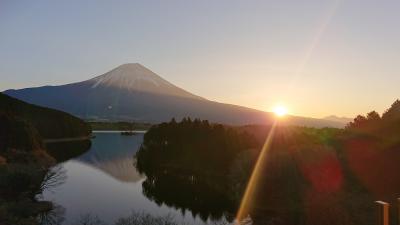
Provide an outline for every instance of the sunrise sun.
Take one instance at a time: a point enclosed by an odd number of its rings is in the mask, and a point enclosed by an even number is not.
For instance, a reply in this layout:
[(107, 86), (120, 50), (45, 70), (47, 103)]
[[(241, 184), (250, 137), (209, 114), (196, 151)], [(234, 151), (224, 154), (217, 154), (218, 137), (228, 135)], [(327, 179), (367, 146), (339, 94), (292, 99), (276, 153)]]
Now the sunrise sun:
[(286, 107), (281, 105), (278, 105), (274, 107), (273, 110), (273, 112), (277, 115), (275, 116), (282, 117), (286, 115), (288, 110), (287, 109)]

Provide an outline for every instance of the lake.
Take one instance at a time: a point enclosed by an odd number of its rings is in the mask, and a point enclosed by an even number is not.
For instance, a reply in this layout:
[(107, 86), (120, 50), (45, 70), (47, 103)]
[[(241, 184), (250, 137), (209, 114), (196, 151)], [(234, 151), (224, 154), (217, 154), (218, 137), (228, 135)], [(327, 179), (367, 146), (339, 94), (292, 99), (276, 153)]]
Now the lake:
[(212, 223), (209, 218), (205, 223), (198, 215), (194, 216), (189, 210), (178, 209), (172, 206), (168, 206), (162, 203), (158, 204), (144, 195), (142, 188), (142, 184), (146, 178), (140, 175), (137, 171), (134, 165), (134, 154), (139, 149), (142, 142), (144, 134), (142, 133), (132, 136), (124, 136), (114, 132), (102, 132), (95, 134), (96, 138), (92, 140), (92, 144), (89, 150), (82, 155), (69, 160), (57, 165), (57, 169), (62, 171), (63, 183), (51, 189), (47, 190), (43, 193), (43, 199), (51, 201), (59, 206), (60, 212), (65, 219), (63, 224), (69, 225), (76, 221), (82, 216), (86, 214), (97, 216), (106, 223), (113, 224), (118, 218), (128, 216), (132, 211), (149, 213), (153, 215), (158, 215), (163, 216), (169, 214), (179, 223), (194, 224)]

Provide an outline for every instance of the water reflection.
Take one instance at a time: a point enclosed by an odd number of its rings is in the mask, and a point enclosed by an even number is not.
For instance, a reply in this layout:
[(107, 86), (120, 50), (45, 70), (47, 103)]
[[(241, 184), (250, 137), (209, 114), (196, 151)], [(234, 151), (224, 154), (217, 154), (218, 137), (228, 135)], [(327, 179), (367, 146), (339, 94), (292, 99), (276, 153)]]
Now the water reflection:
[(134, 165), (134, 160), (133, 156), (139, 147), (143, 138), (142, 133), (131, 137), (123, 136), (117, 134), (97, 133), (97, 139), (93, 143), (91, 150), (76, 159), (78, 161), (86, 164), (100, 170), (121, 182), (129, 182), (133, 183), (139, 181), (142, 177), (137, 171)]
[(56, 165), (49, 170), (43, 180), (41, 186), (41, 190), (45, 190), (49, 192), (53, 192), (57, 187), (61, 185), (65, 182), (67, 178), (65, 169), (61, 166), (60, 165)]
[(186, 179), (182, 177), (172, 176), (165, 173), (161, 175), (146, 179), (142, 185), (144, 195), (159, 205), (166, 205), (180, 210), (184, 215), (188, 209), (194, 217), (199, 216), (204, 221), (218, 221), (222, 218), (232, 221), (234, 217), (234, 208), (232, 202), (222, 193), (217, 192), (205, 183), (195, 179)]
[(65, 208), (59, 205), (53, 205), (53, 209), (50, 211), (39, 214), (38, 221), (39, 219), (39, 224), (44, 225), (58, 225), (62, 224), (65, 219)]
[[(80, 219), (82, 215), (89, 214), (96, 216), (108, 224), (112, 224), (120, 218), (130, 215), (132, 211), (149, 213), (155, 216), (171, 215), (178, 224), (205, 224), (201, 218), (218, 217), (222, 212), (207, 213), (205, 209), (215, 203), (214, 207), (218, 208), (225, 203), (219, 203), (218, 197), (212, 203), (201, 202), (201, 198), (213, 200), (214, 196), (202, 196), (200, 185), (197, 189), (182, 191), (191, 187), (175, 183), (180, 188), (163, 185), (159, 186), (164, 180), (158, 180), (152, 188), (148, 186), (150, 180), (140, 176), (134, 166), (133, 156), (140, 146), (143, 139), (143, 134), (132, 136), (122, 136), (117, 133), (97, 133), (88, 152), (80, 156), (66, 161), (59, 165), (65, 170), (66, 181), (52, 191), (43, 192), (43, 198), (63, 207), (65, 220), (62, 224), (71, 224)], [(191, 207), (188, 203), (184, 203), (184, 196), (188, 196), (189, 200), (195, 198), (195, 207)], [(182, 193), (181, 197), (175, 196), (178, 192)], [(187, 212), (193, 209), (194, 214)]]

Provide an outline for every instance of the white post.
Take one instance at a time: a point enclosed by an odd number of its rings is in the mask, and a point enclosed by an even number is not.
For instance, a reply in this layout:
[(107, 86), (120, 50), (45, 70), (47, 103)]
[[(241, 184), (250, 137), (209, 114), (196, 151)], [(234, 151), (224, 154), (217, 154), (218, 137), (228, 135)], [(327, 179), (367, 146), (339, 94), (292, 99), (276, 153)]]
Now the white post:
[(381, 201), (376, 201), (378, 208), (377, 207), (378, 216), (377, 225), (389, 225), (389, 203)]
[(400, 225), (400, 198), (397, 199), (398, 203), (397, 201), (398, 204), (397, 205), (397, 211), (398, 225)]

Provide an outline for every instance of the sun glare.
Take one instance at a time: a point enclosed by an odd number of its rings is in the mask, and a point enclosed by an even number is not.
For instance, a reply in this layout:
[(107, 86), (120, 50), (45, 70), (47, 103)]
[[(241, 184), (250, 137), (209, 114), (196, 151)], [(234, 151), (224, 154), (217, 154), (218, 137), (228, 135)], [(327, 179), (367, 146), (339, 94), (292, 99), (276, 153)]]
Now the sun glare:
[(287, 108), (281, 105), (279, 105), (275, 107), (274, 108), (273, 110), (276, 115), (276, 116), (281, 117), (285, 116), (287, 113)]

